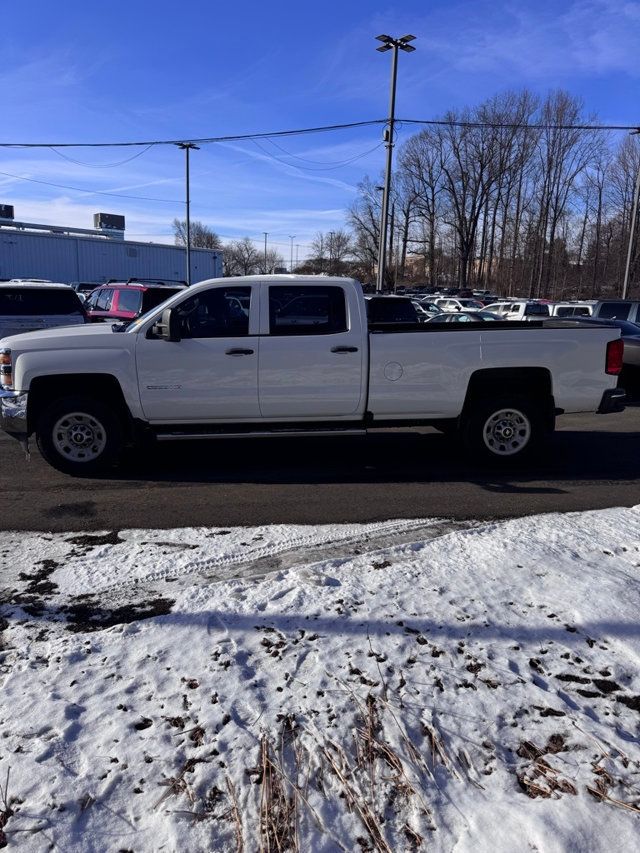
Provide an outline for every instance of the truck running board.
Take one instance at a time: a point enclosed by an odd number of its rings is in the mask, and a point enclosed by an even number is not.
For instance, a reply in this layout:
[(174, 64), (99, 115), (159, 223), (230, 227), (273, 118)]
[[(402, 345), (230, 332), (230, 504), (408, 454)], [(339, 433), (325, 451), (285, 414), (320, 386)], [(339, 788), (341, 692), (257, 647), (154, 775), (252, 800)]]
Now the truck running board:
[(215, 439), (260, 438), (277, 438), (288, 437), (295, 438), (311, 436), (315, 437), (342, 436), (367, 436), (367, 429), (316, 429), (298, 430), (282, 430), (242, 432), (206, 432), (202, 433), (182, 432), (156, 433), (156, 440), (161, 441)]

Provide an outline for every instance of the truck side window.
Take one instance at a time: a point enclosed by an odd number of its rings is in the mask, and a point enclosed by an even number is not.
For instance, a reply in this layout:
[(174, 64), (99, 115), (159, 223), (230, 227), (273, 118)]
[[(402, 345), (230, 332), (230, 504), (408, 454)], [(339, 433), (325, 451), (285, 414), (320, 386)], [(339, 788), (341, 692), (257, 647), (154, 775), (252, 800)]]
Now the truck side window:
[(251, 287), (233, 287), (223, 288), (217, 287), (195, 294), (186, 299), (174, 308), (181, 319), (181, 337), (189, 338), (235, 337), (249, 335), (249, 313), (251, 294)]
[(340, 333), (348, 330), (347, 323), (345, 297), (343, 289), (335, 286), (278, 286), (269, 286), (269, 329), (271, 335), (312, 335)]

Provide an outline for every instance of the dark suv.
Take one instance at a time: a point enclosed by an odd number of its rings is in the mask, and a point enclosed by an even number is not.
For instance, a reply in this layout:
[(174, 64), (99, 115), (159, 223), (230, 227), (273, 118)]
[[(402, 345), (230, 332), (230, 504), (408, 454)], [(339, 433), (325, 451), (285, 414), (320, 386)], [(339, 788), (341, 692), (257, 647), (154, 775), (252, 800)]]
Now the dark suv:
[(636, 300), (610, 299), (605, 299), (597, 302), (594, 306), (592, 316), (601, 319), (610, 319), (625, 320), (635, 323), (640, 323), (640, 301)]
[(175, 294), (186, 288), (186, 283), (180, 282), (166, 282), (137, 279), (131, 279), (126, 282), (110, 282), (95, 289), (87, 298), (84, 307), (91, 322), (114, 320), (129, 322), (156, 307)]

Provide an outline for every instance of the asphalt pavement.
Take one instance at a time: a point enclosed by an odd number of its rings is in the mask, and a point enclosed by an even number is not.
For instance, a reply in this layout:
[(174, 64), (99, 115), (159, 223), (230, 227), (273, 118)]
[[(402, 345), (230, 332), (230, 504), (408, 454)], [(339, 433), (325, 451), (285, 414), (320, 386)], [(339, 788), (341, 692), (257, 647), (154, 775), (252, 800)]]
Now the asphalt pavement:
[(0, 493), (3, 505), (0, 529), (68, 531), (112, 530), (133, 527), (229, 526), (280, 523), (327, 523), (379, 521), (394, 518), (445, 517), (459, 519), (495, 519), (545, 512), (596, 509), (612, 506), (640, 504), (640, 408), (633, 406), (618, 414), (567, 416), (558, 419), (558, 430), (544, 454), (534, 461), (504, 470), (471, 461), (454, 441), (428, 428), (421, 431), (383, 431), (361, 438), (264, 439), (162, 443), (131, 456), (120, 470), (100, 479), (69, 478), (46, 465), (35, 448), (27, 462), (19, 445), (3, 433), (0, 437)]

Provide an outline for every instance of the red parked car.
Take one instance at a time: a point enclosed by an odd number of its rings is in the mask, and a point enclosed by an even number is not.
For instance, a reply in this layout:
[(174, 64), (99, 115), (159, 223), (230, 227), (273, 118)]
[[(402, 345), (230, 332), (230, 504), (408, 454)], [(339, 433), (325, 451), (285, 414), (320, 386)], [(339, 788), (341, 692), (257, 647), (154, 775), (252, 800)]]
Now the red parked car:
[(84, 307), (91, 322), (113, 320), (124, 322), (130, 322), (163, 302), (170, 297), (187, 287), (186, 283), (180, 282), (163, 282), (154, 280), (138, 279), (130, 279), (126, 282), (110, 282), (97, 288), (91, 292), (84, 303)]

